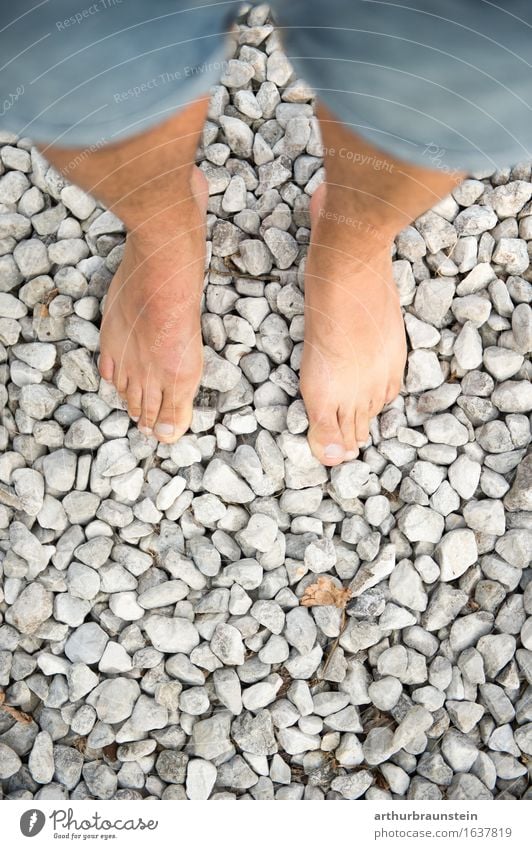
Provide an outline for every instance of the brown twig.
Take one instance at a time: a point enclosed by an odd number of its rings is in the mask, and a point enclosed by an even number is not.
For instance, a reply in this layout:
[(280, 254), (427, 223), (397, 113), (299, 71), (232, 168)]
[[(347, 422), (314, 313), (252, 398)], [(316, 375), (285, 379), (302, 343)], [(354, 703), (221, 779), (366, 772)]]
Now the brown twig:
[(340, 633), (335, 639), (329, 651), (322, 669), (321, 678), (322, 680), (328, 669), (332, 659), (334, 653), (339, 645), (340, 639), (346, 627), (347, 621), (346, 609), (344, 608), (342, 611), (342, 615), (340, 625)]
[(17, 721), (24, 724), (29, 724), (34, 721), (31, 716), (20, 710), (11, 706), (5, 704), (5, 693), (2, 691), (0, 691), (0, 709), (6, 713), (10, 715)]

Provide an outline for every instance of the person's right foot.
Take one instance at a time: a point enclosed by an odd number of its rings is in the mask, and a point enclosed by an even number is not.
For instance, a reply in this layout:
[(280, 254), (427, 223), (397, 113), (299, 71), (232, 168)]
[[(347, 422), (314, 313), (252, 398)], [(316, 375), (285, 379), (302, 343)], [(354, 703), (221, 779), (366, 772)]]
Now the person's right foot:
[(154, 436), (162, 442), (175, 442), (188, 428), (192, 415), (192, 403), (201, 379), (202, 369), (202, 340), (200, 320), (200, 307), (203, 288), (205, 256), (205, 218), (207, 199), (207, 183), (200, 170), (193, 168), (190, 192), (158, 221), (152, 221), (128, 235), (123, 260), (113, 279), (106, 297), (101, 329), (99, 369), (102, 378), (113, 382), (118, 392), (127, 402), (129, 413), (143, 433)]

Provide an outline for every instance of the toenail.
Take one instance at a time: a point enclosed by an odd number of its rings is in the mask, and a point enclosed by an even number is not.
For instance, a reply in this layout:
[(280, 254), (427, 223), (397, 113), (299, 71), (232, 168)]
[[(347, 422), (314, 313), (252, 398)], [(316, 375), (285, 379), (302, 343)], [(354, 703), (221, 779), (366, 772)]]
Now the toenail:
[(140, 418), (140, 416), (130, 416), (130, 417), (134, 422), (138, 422)]
[(347, 451), (345, 454), (345, 459), (347, 460), (351, 460), (355, 459), (358, 455), (358, 451)]
[(339, 444), (330, 444), (324, 447), (324, 454), (326, 458), (333, 459), (337, 459), (344, 456), (344, 451), (343, 447)]
[(174, 425), (165, 423), (157, 423), (155, 427), (155, 431), (156, 435), (161, 436), (167, 437), (173, 435), (175, 431)]
[(138, 428), (140, 432), (147, 436), (151, 435), (153, 431), (152, 428), (147, 427), (145, 426), (139, 425)]

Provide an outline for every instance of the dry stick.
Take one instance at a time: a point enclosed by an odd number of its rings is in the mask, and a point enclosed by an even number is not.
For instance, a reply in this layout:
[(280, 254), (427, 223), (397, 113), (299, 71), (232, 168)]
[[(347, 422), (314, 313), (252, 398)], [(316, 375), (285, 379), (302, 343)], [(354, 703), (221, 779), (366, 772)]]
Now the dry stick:
[(332, 659), (333, 655), (339, 644), (340, 639), (345, 629), (347, 622), (347, 618), (345, 606), (342, 610), (342, 616), (340, 626), (340, 632), (338, 636), (334, 641), (330, 649), (324, 664), (320, 678), (323, 679), (323, 677), (326, 673)]
[(333, 643), (324, 664), (321, 675), (317, 680), (323, 680), (323, 676), (326, 672), (346, 626), (346, 606), (352, 595), (351, 590), (342, 586), (340, 590), (329, 578), (320, 576), (314, 584), (307, 586), (303, 595), (300, 601), (302, 605), (309, 607), (332, 604), (342, 609), (342, 615), (340, 625), (340, 631), (338, 636)]
[(5, 693), (2, 691), (0, 691), (0, 709), (10, 715), (19, 722), (24, 724), (28, 724), (32, 722), (33, 718), (29, 715), (24, 712), (17, 709), (13, 707), (9, 706), (4, 703), (5, 699)]

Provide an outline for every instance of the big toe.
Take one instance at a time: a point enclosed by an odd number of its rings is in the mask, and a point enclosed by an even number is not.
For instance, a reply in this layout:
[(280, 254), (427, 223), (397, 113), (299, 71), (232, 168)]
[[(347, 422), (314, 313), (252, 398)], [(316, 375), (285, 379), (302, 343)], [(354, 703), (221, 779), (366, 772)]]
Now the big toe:
[(338, 421), (337, 410), (333, 409), (314, 415), (311, 407), (308, 411), (309, 421), (308, 439), (311, 450), (314, 455), (322, 464), (330, 466), (337, 465), (350, 457), (352, 453), (345, 444), (342, 432)]
[(177, 395), (172, 389), (164, 391), (161, 406), (153, 430), (153, 435), (160, 441), (166, 443), (172, 443), (177, 441), (188, 429), (192, 416), (192, 399), (187, 400), (181, 395)]

